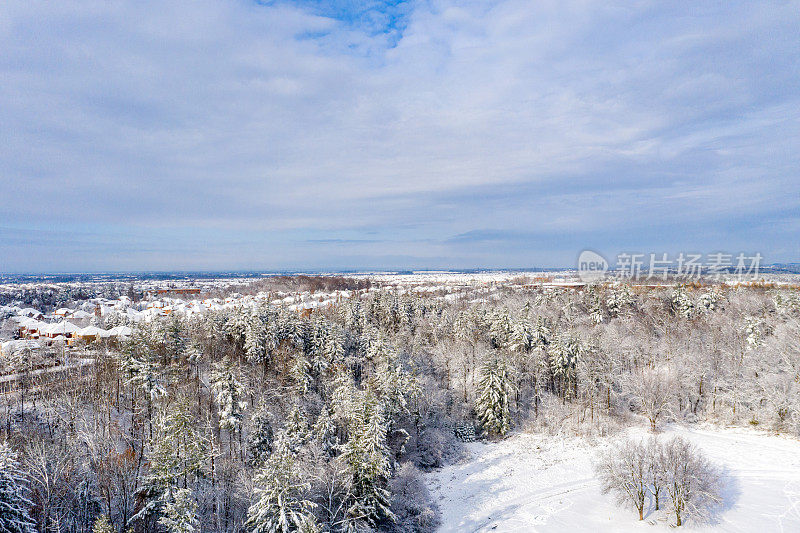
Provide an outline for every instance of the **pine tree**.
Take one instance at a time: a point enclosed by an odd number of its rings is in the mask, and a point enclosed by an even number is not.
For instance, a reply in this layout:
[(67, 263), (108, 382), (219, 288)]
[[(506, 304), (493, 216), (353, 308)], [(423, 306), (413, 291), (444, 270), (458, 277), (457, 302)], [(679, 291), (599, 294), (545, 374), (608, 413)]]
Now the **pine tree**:
[(675, 313), (687, 318), (692, 318), (695, 313), (695, 304), (682, 286), (674, 290), (672, 297), (672, 308)]
[(286, 533), (294, 531), (308, 531), (314, 529), (315, 520), (312, 513), (316, 505), (303, 497), (310, 488), (310, 484), (302, 481), (292, 453), (283, 438), (279, 440), (275, 450), (254, 478), (254, 502), (248, 510), (247, 526), (254, 533)]
[(180, 318), (173, 314), (170, 318), (164, 329), (164, 339), (168, 355), (175, 361), (182, 361), (187, 351), (188, 341), (187, 334), (183, 323)]
[(536, 320), (533, 329), (533, 347), (546, 347), (551, 341), (552, 333), (552, 329), (547, 319), (544, 317), (539, 316)]
[(164, 507), (163, 515), (158, 522), (166, 528), (169, 533), (193, 533), (199, 528), (199, 522), (197, 516), (197, 505), (189, 489), (178, 489), (174, 491), (172, 500), (167, 502)]
[(95, 533), (116, 533), (116, 531), (109, 519), (108, 515), (104, 514), (97, 518), (93, 525), (92, 532)]
[(238, 308), (228, 314), (223, 326), (223, 330), (224, 330), (240, 352), (245, 352), (244, 347), (246, 340), (246, 333), (248, 326), (248, 314), (243, 310), (245, 309)]
[(479, 389), (476, 401), (476, 411), (479, 419), (485, 431), (490, 435), (505, 435), (510, 428), (510, 396), (513, 391), (512, 383), (507, 366), (501, 358), (491, 358), (486, 361), (481, 369), (481, 377), (478, 384)]
[(390, 453), (386, 443), (388, 425), (385, 419), (382, 405), (373, 397), (366, 396), (363, 408), (363, 422), (351, 435), (344, 447), (343, 457), (352, 476), (353, 500), (347, 512), (348, 518), (354, 527), (360, 522), (364, 522), (373, 527), (385, 520), (394, 521), (394, 515), (390, 508), (390, 492), (386, 487), (391, 474)]
[(148, 455), (150, 466), (150, 476), (154, 483), (160, 487), (181, 486), (185, 489), (200, 476), (205, 451), (202, 439), (197, 429), (195, 419), (191, 412), (191, 404), (188, 398), (182, 397), (169, 406), (157, 421), (155, 434)]
[(383, 404), (386, 417), (390, 422), (399, 415), (409, 413), (409, 405), (422, 391), (415, 375), (405, 369), (395, 356), (391, 355), (384, 360), (378, 367), (374, 376), (370, 383), (373, 389), (377, 393)]
[(292, 453), (296, 453), (298, 449), (302, 446), (308, 437), (309, 432), (308, 421), (305, 415), (299, 405), (295, 405), (289, 413), (287, 417), (283, 436), (289, 449)]
[(493, 346), (499, 348), (507, 347), (512, 336), (513, 330), (509, 313), (506, 308), (501, 308), (494, 311), (490, 317), (490, 329), (489, 327), (490, 339)]
[(535, 338), (533, 326), (527, 319), (517, 319), (512, 324), (512, 331), (509, 344), (509, 350), (520, 352), (528, 352), (533, 348)]
[(326, 330), (322, 348), (322, 357), (325, 362), (325, 367), (319, 370), (324, 370), (335, 364), (340, 362), (343, 358), (345, 353), (344, 344), (344, 333), (338, 326), (334, 326)]
[(227, 430), (232, 434), (240, 430), (244, 410), (247, 404), (242, 399), (244, 392), (244, 386), (240, 383), (235, 374), (233, 365), (229, 362), (222, 362), (214, 365), (211, 374), (211, 389), (215, 396), (219, 411), (220, 427)]
[(272, 451), (274, 438), (273, 428), (270, 413), (262, 408), (251, 418), (251, 428), (248, 434), (248, 450), (250, 454), (253, 465), (262, 465)]
[(35, 523), (29, 515), (29, 510), (32, 505), (31, 501), (27, 498), (27, 484), (23, 475), (19, 470), (17, 455), (5, 441), (0, 446), (0, 530), (4, 533), (36, 533)]
[(190, 401), (186, 398), (180, 398), (162, 413), (156, 420), (154, 435), (147, 453), (147, 457), (150, 468), (142, 486), (137, 491), (140, 497), (145, 500), (145, 504), (132, 520), (165, 515), (166, 505), (174, 502), (174, 495), (179, 488), (186, 489), (202, 475), (202, 464), (205, 453), (204, 442), (200, 435), (190, 408)]
[(269, 359), (271, 349), (267, 319), (266, 315), (254, 314), (247, 322), (245, 329), (245, 337), (244, 346), (245, 352), (249, 361), (255, 363), (266, 363)]
[(579, 339), (557, 334), (548, 348), (548, 353), (551, 370), (556, 382), (560, 396), (565, 400), (574, 396), (575, 391), (577, 387), (577, 369), (579, 356), (582, 350), (582, 346)]
[(311, 386), (312, 380), (310, 373), (312, 369), (312, 366), (308, 359), (302, 354), (296, 354), (289, 372), (294, 382), (298, 392), (301, 395), (307, 394)]

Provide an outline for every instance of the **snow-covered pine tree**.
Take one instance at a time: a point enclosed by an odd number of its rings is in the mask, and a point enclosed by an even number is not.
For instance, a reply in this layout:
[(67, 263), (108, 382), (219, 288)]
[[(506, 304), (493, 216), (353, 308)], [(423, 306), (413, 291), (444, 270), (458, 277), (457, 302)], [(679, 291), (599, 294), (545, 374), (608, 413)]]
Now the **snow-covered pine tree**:
[(609, 287), (606, 302), (606, 307), (610, 315), (613, 317), (617, 316), (626, 309), (632, 307), (635, 302), (635, 298), (631, 292), (630, 286), (626, 284), (622, 284)]
[(294, 531), (312, 531), (316, 529), (313, 511), (315, 504), (304, 497), (309, 488), (309, 484), (301, 480), (301, 475), (296, 467), (295, 460), (284, 439), (279, 439), (276, 448), (253, 479), (254, 487), (254, 501), (248, 510), (247, 527), (254, 533), (286, 533)]
[(528, 352), (533, 348), (535, 339), (533, 326), (527, 319), (519, 318), (512, 322), (512, 330), (509, 345), (509, 350), (519, 352)]
[(296, 404), (288, 414), (282, 437), (286, 442), (286, 447), (294, 454), (301, 447), (308, 437), (309, 431), (308, 421), (300, 406)]
[(197, 429), (194, 418), (191, 413), (189, 400), (184, 396), (166, 408), (157, 418), (154, 433), (147, 454), (149, 472), (138, 492), (139, 497), (145, 501), (144, 505), (131, 520), (144, 519), (150, 517), (163, 517), (167, 504), (174, 501), (174, 494), (180, 488), (186, 489), (200, 477), (205, 453), (204, 442)]
[(383, 521), (394, 521), (394, 515), (390, 508), (391, 495), (387, 487), (388, 480), (391, 476), (390, 452), (386, 442), (388, 427), (381, 403), (370, 395), (366, 395), (363, 408), (363, 421), (344, 446), (343, 457), (352, 477), (352, 502), (347, 512), (350, 528), (355, 530), (360, 522), (374, 527)]
[(498, 308), (489, 317), (490, 321), (489, 332), (491, 342), (494, 347), (500, 348), (507, 347), (511, 337), (513, 328), (512, 327), (510, 315), (506, 308)]
[(687, 293), (685, 287), (679, 287), (673, 292), (671, 304), (673, 312), (688, 319), (693, 317), (695, 313), (695, 305), (691, 298)]
[(103, 514), (95, 520), (92, 530), (92, 533), (116, 533), (116, 530), (111, 523), (107, 514)]
[(533, 327), (533, 347), (545, 347), (551, 342), (551, 338), (553, 334), (553, 329), (546, 317), (537, 316)]
[(164, 340), (168, 355), (174, 361), (179, 361), (184, 358), (188, 345), (188, 335), (185, 326), (180, 318), (176, 315), (172, 314), (164, 328)]
[(233, 364), (228, 361), (213, 364), (211, 375), (211, 386), (219, 411), (220, 427), (227, 430), (232, 435), (240, 430), (243, 417), (243, 412), (247, 404), (243, 399), (244, 393), (244, 386), (237, 378)]
[(334, 324), (326, 331), (322, 352), (323, 357), (326, 362), (326, 369), (332, 365), (338, 363), (344, 358), (345, 350), (345, 338), (344, 333), (340, 327)]
[(761, 322), (757, 317), (751, 316), (747, 316), (745, 319), (744, 333), (745, 332), (748, 349), (754, 349), (762, 345), (763, 343), (764, 334)]
[(327, 408), (323, 408), (311, 430), (311, 438), (315, 440), (319, 445), (322, 451), (329, 456), (333, 456), (335, 452), (337, 443), (336, 432), (336, 426)]
[(386, 418), (390, 422), (399, 415), (409, 413), (409, 403), (421, 394), (421, 389), (417, 378), (413, 372), (405, 369), (393, 353), (379, 364), (375, 374), (369, 383), (382, 401)]
[(32, 503), (27, 497), (28, 488), (24, 476), (19, 470), (19, 466), (17, 454), (12, 449), (6, 441), (0, 444), (0, 530), (4, 533), (36, 533), (36, 526), (29, 513)]
[(160, 367), (157, 363), (144, 359), (130, 359), (125, 362), (129, 366), (128, 370), (132, 375), (127, 383), (143, 391), (145, 395), (151, 402), (155, 402), (159, 398), (166, 395), (165, 380)]
[(295, 384), (297, 391), (300, 395), (305, 395), (309, 390), (312, 384), (312, 378), (311, 373), (312, 369), (312, 365), (308, 358), (303, 353), (297, 353), (294, 357), (289, 372)]
[(513, 391), (511, 376), (505, 362), (499, 357), (492, 357), (487, 360), (482, 367), (478, 384), (478, 392), (475, 402), (475, 406), (478, 417), (486, 433), (490, 435), (505, 435), (510, 427), (510, 398)]
[(558, 392), (562, 399), (566, 399), (574, 397), (577, 383), (577, 370), (578, 359), (582, 349), (581, 343), (579, 339), (567, 335), (557, 334), (554, 338), (552, 343), (548, 347), (548, 353), (551, 370), (557, 386)]
[(226, 319), (223, 326), (224, 331), (237, 347), (237, 349), (243, 352), (246, 339), (246, 333), (248, 326), (249, 313), (240, 307), (231, 311), (226, 315)]
[(251, 419), (251, 427), (248, 436), (248, 448), (251, 458), (252, 464), (257, 465), (262, 465), (272, 451), (274, 439), (274, 434), (271, 414), (265, 409), (261, 408)]
[(180, 397), (165, 409), (164, 413), (157, 420), (155, 435), (148, 454), (151, 476), (158, 485), (163, 487), (172, 486), (181, 486), (186, 489), (200, 476), (205, 450), (202, 439), (197, 429), (195, 420), (191, 412), (191, 403), (187, 397)]
[(164, 507), (163, 514), (158, 523), (165, 527), (169, 533), (194, 533), (199, 527), (199, 521), (197, 515), (197, 504), (192, 495), (191, 490), (182, 488), (174, 490), (172, 500), (167, 502)]

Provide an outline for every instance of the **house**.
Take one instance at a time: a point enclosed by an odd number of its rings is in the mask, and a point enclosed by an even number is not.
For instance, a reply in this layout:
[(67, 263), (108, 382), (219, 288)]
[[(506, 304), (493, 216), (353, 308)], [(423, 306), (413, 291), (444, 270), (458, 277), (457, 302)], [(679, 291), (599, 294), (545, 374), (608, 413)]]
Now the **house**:
[(18, 333), (21, 338), (30, 338), (28, 337), (38, 338), (39, 335), (42, 328), (47, 326), (48, 324), (41, 322), (36, 319), (25, 316), (21, 317), (14, 317), (18, 325)]
[(123, 337), (129, 337), (132, 333), (132, 328), (125, 326), (120, 325), (112, 328), (107, 332), (109, 336), (114, 337), (122, 338)]
[(19, 311), (18, 315), (37, 319), (41, 319), (44, 315), (36, 309), (30, 308), (26, 308)]
[(41, 333), (48, 338), (54, 338), (59, 335), (61, 335), (68, 339), (74, 336), (78, 332), (80, 328), (72, 323), (67, 321), (62, 321), (62, 322), (51, 324), (42, 329)]
[(75, 337), (89, 342), (95, 341), (99, 338), (103, 338), (108, 337), (108, 332), (102, 329), (95, 326), (90, 325), (75, 332)]

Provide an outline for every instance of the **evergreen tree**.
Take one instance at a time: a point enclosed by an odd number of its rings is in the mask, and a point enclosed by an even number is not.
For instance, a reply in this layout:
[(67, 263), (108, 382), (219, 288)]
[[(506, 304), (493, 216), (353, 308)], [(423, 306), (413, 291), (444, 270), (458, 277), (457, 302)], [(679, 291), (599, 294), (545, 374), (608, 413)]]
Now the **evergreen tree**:
[(548, 348), (548, 352), (550, 365), (553, 376), (556, 380), (557, 390), (562, 399), (566, 399), (574, 397), (577, 383), (577, 373), (578, 359), (582, 349), (582, 345), (578, 339), (560, 334), (557, 334)]
[(109, 519), (108, 515), (104, 514), (97, 518), (93, 525), (92, 532), (95, 533), (116, 533), (116, 531)]
[(27, 484), (23, 475), (19, 470), (17, 455), (5, 441), (0, 446), (0, 530), (4, 533), (36, 533), (35, 523), (29, 515), (29, 510), (32, 505), (31, 501), (27, 498)]
[(247, 322), (245, 329), (245, 337), (244, 346), (245, 352), (249, 361), (255, 363), (266, 363), (269, 359), (271, 350), (267, 316), (266, 315), (254, 314)]
[(244, 386), (240, 383), (235, 374), (233, 365), (229, 362), (222, 362), (214, 365), (211, 374), (211, 389), (215, 396), (219, 411), (220, 427), (227, 430), (232, 434), (240, 430), (244, 410), (247, 404), (242, 399), (244, 392)]
[(307, 438), (309, 433), (308, 421), (305, 415), (299, 405), (295, 405), (289, 413), (287, 417), (283, 435), (287, 446), (292, 453), (296, 453), (299, 448), (303, 445)]
[(481, 375), (478, 385), (479, 389), (475, 406), (478, 417), (485, 431), (490, 435), (505, 435), (509, 429), (510, 423), (510, 396), (513, 392), (512, 381), (507, 367), (504, 361), (498, 357), (488, 359), (481, 368)]
[(497, 348), (507, 347), (510, 341), (513, 331), (510, 315), (506, 308), (501, 308), (494, 311), (490, 316), (490, 321), (489, 332), (492, 345)]
[(205, 451), (202, 439), (197, 429), (195, 419), (192, 415), (190, 401), (186, 397), (181, 397), (168, 407), (157, 421), (155, 434), (148, 455), (150, 466), (150, 476), (154, 483), (160, 487), (180, 486), (186, 488), (201, 476), (202, 463)]
[(274, 437), (271, 416), (269, 412), (262, 408), (251, 418), (251, 428), (248, 434), (248, 449), (253, 465), (262, 465), (272, 451)]
[(174, 361), (182, 361), (187, 351), (188, 341), (186, 330), (180, 318), (176, 315), (172, 313), (164, 329), (164, 339), (168, 356)]
[(165, 504), (163, 514), (158, 523), (166, 528), (169, 533), (193, 533), (199, 528), (199, 522), (197, 516), (197, 505), (189, 489), (177, 489), (173, 495), (173, 499)]
[(386, 443), (388, 425), (384, 417), (383, 407), (374, 397), (366, 396), (363, 410), (363, 422), (351, 435), (344, 447), (343, 456), (352, 477), (352, 502), (347, 513), (351, 526), (355, 527), (360, 521), (374, 527), (384, 520), (394, 521), (394, 515), (390, 508), (390, 493), (386, 486), (391, 474), (390, 453)]
[(690, 318), (694, 316), (695, 312), (695, 305), (694, 303), (683, 287), (679, 287), (673, 292), (671, 304), (674, 312), (686, 318)]
[(294, 531), (310, 531), (314, 529), (315, 520), (312, 514), (315, 504), (304, 497), (311, 486), (302, 480), (292, 453), (285, 441), (281, 437), (274, 451), (254, 478), (254, 502), (248, 510), (247, 526), (254, 533), (286, 533)]
[(204, 442), (199, 433), (190, 409), (190, 403), (187, 398), (180, 398), (166, 409), (156, 420), (154, 435), (147, 453), (150, 470), (138, 492), (139, 496), (146, 502), (142, 509), (135, 515), (134, 519), (142, 519), (148, 517), (163, 516), (167, 505), (174, 502), (174, 495), (180, 488), (186, 489), (200, 478), (205, 450)]
[(509, 345), (509, 350), (520, 352), (528, 352), (533, 348), (535, 338), (533, 326), (527, 319), (520, 319), (513, 322)]

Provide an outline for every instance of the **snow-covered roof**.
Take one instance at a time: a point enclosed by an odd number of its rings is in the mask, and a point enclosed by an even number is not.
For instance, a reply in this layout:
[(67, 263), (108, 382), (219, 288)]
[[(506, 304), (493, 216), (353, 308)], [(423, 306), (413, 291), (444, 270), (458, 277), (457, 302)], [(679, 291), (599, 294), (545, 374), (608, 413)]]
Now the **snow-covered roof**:
[(129, 336), (132, 334), (132, 330), (130, 327), (121, 325), (110, 329), (107, 333), (111, 336)]
[(95, 326), (90, 325), (81, 329), (76, 332), (77, 335), (86, 337), (89, 336), (102, 336), (107, 332), (102, 329)]
[(81, 330), (77, 326), (72, 323), (67, 321), (51, 324), (44, 330), (41, 331), (48, 334), (73, 334)]

